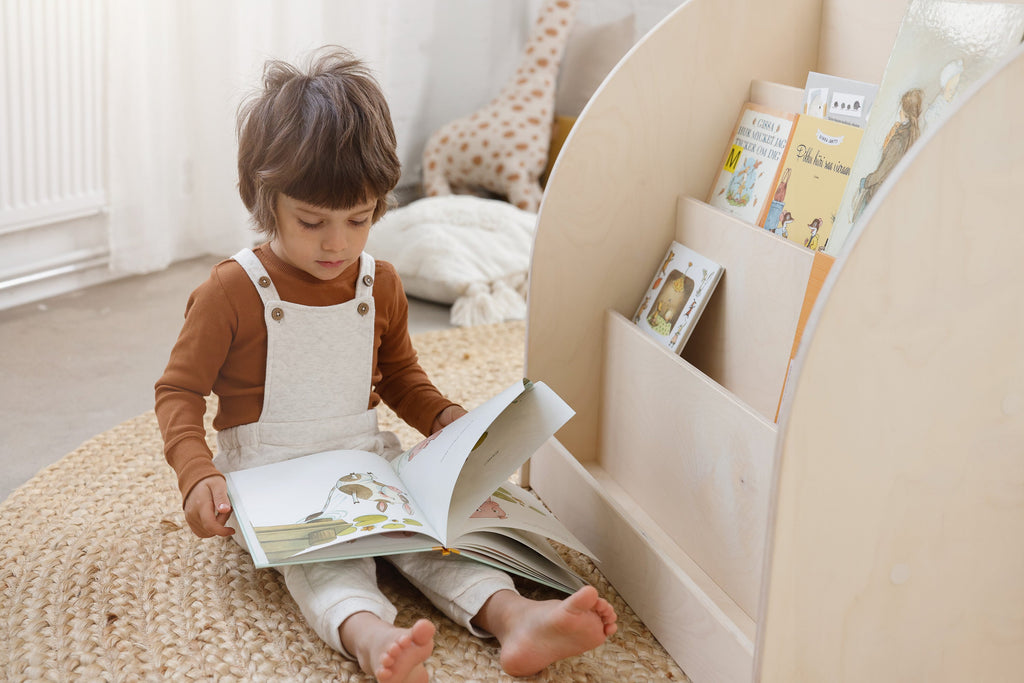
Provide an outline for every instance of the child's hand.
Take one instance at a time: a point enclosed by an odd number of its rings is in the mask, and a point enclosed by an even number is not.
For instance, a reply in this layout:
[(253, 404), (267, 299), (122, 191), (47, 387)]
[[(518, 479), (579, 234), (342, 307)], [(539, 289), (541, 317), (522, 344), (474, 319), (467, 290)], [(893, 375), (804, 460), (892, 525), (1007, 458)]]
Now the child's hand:
[(456, 405), (451, 405), (444, 409), (435, 419), (431, 428), (431, 434), (435, 433), (467, 413), (467, 411), (460, 406)]
[(192, 531), (201, 538), (215, 536), (231, 536), (235, 530), (225, 525), (232, 511), (227, 492), (226, 482), (222, 476), (210, 476), (199, 481), (189, 493), (184, 502), (185, 517)]

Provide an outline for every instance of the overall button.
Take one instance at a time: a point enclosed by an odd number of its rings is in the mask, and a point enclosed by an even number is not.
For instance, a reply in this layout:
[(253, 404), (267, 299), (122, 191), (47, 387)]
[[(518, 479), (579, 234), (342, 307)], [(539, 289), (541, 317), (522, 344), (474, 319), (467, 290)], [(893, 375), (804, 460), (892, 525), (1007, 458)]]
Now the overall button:
[(358, 304), (357, 311), (360, 315), (366, 315), (369, 310), (369, 305), (365, 302)]
[(265, 288), (270, 286), (271, 282), (267, 276), (262, 276), (258, 279), (258, 283), (260, 286)]
[(280, 321), (284, 316), (284, 311), (280, 308), (274, 308), (271, 312), (271, 317), (276, 321)]
[(371, 275), (367, 274), (362, 279), (364, 285), (369, 286), (373, 284), (373, 278)]

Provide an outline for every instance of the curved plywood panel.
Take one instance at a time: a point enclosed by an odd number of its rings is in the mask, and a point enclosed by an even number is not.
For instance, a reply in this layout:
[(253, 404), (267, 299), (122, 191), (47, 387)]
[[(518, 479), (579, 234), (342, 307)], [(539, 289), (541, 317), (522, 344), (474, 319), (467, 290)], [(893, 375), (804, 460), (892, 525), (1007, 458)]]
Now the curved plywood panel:
[[(676, 196), (704, 197), (750, 83), (755, 78), (801, 84), (815, 60), (816, 41), (795, 41), (779, 51), (776, 35), (817, 35), (821, 9), (796, 2), (779, 3), (767, 14), (754, 2), (689, 1), (681, 5), (627, 54), (590, 101), (567, 140), (552, 173), (540, 211), (532, 261), (527, 336), (527, 373), (548, 383), (576, 409), (577, 415), (558, 435), (578, 460), (596, 458), (604, 312), (610, 308), (629, 317), (675, 231)], [(701, 55), (704, 63), (687, 63), (686, 54)], [(734, 49), (737, 35), (746, 35), (741, 49)]]
[(1018, 680), (1024, 667), (1024, 495), (1024, 274), (1024, 232), (1018, 202), (1024, 183), (1024, 142), (1019, 131), (1024, 103), (1024, 54), (1023, 50), (969, 98), (931, 139), (921, 139), (886, 196), (877, 199), (808, 327), (807, 345), (798, 359), (795, 390), (781, 436), (774, 518), (761, 623), (760, 670), (764, 681), (825, 680)]

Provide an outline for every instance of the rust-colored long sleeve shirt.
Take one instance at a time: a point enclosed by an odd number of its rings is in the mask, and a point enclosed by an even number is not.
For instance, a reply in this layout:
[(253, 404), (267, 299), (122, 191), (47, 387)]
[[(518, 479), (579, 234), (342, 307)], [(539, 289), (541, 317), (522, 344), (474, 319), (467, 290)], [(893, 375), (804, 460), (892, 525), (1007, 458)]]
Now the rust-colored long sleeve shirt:
[[(192, 293), (186, 305), (185, 321), (166, 368), (155, 387), (155, 409), (164, 441), (165, 457), (176, 473), (183, 499), (202, 478), (219, 474), (213, 464), (203, 419), (206, 408), (205, 397), (214, 392), (219, 400), (212, 427), (219, 430), (257, 421), (261, 414), (266, 370), (267, 336), (262, 301), (253, 283), (238, 262), (226, 259), (213, 268), (210, 277)], [(377, 260), (373, 292), (376, 313), (370, 409), (383, 400), (397, 415), (423, 434), (427, 435), (437, 415), (450, 405), (421, 368), (407, 330), (408, 302), (397, 273), (391, 264)], [(330, 306), (353, 299), (360, 264), (355, 263), (334, 280), (323, 282), (280, 260), (265, 243), (254, 250), (268, 272), (282, 300), (308, 306)]]

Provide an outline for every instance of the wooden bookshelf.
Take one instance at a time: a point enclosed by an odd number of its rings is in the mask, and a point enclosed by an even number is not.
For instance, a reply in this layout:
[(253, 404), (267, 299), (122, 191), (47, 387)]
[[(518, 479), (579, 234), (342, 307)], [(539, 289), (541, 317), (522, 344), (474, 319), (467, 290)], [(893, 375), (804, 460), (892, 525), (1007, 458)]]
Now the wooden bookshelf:
[[(529, 483), (601, 560), (600, 568), (694, 681), (1014, 680), (1024, 665), (1024, 456), (1024, 267), (1024, 226), (1013, 202), (1024, 186), (1024, 141), (1017, 131), (1024, 106), (1024, 52), (1018, 52), (971, 92), (944, 125), (918, 141), (889, 190), (877, 196), (846, 250), (832, 267), (809, 318), (801, 310), (814, 255), (703, 203), (737, 113), (745, 100), (789, 102), (811, 69), (874, 83), (881, 78), (905, 5), (884, 0), (777, 0), (768, 12), (759, 0), (689, 0), (648, 34), (611, 73), (574, 126), (548, 182), (534, 247), (527, 335), (527, 375), (547, 381), (578, 413), (530, 462)], [(681, 357), (658, 346), (629, 322), (648, 279), (674, 238), (726, 266), (726, 273)], [(807, 324), (786, 382), (794, 334), (803, 317)]]

